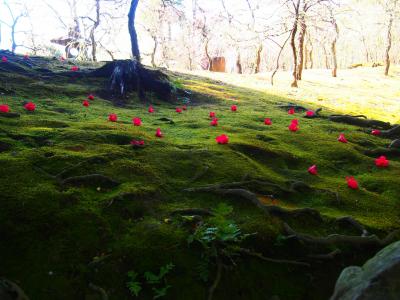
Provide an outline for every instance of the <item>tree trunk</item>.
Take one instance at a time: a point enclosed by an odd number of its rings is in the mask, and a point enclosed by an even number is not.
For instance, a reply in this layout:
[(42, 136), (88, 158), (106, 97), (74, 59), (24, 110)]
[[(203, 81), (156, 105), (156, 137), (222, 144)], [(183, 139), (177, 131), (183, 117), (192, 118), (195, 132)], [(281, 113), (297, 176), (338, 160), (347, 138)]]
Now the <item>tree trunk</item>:
[(297, 75), (296, 73), (297, 80), (301, 80), (302, 78), (302, 73), (304, 65), (304, 41), (307, 27), (305, 21), (305, 17), (306, 16), (302, 15), (299, 20), (300, 22), (300, 28), (298, 42), (298, 55), (299, 59), (297, 67)]
[(100, 0), (96, 0), (96, 18), (92, 28), (91, 29), (90, 33), (90, 37), (92, 45), (92, 59), (95, 63), (97, 60), (97, 43), (95, 37), (95, 31), (99, 25), (100, 23)]
[(325, 47), (325, 46), (324, 44), (323, 48), (325, 60), (325, 68), (328, 69), (330, 68), (329, 59), (327, 51)]
[(260, 72), (261, 55), (263, 49), (263, 45), (261, 44), (260, 44), (257, 50), (256, 55), (255, 68), (254, 73), (256, 74)]
[(308, 69), (309, 57), (309, 52), (307, 46), (307, 44), (305, 44), (304, 47), (304, 68), (305, 70)]
[(332, 12), (331, 19), (331, 23), (334, 29), (335, 34), (334, 39), (333, 39), (331, 44), (332, 60), (333, 65), (332, 72), (332, 77), (337, 77), (337, 60), (336, 45), (339, 34), (339, 29), (335, 18), (334, 17)]
[(140, 63), (141, 60), (137, 37), (137, 33), (135, 27), (135, 19), (136, 11), (139, 1), (140, 0), (131, 0), (131, 4), (128, 16), (128, 28), (131, 40), (131, 45), (132, 55), (133, 59)]
[(295, 40), (298, 28), (299, 12), (300, 0), (298, 0), (296, 5), (295, 8), (295, 18), (292, 31), (291, 34), (291, 42), (290, 42), (292, 50), (293, 58), (293, 74), (292, 72), (293, 78), (293, 82), (291, 83), (291, 87), (298, 87), (297, 80), (297, 53)]
[(392, 12), (390, 12), (390, 17), (387, 29), (387, 43), (385, 53), (385, 68), (384, 75), (388, 77), (390, 65), (391, 64), (390, 59), (390, 51), (392, 44), (392, 29), (394, 17)]
[(212, 60), (209, 54), (208, 49), (208, 45), (209, 41), (207, 37), (205, 45), (205, 54), (208, 60), (208, 69), (209, 71), (212, 70)]
[(242, 74), (242, 68), (241, 59), (240, 52), (238, 52), (236, 61), (236, 65), (238, 74)]
[(154, 43), (154, 45), (153, 50), (151, 54), (151, 64), (154, 68), (155, 67), (157, 66), (155, 62), (155, 57), (157, 49), (158, 43), (157, 37), (154, 35), (152, 36)]

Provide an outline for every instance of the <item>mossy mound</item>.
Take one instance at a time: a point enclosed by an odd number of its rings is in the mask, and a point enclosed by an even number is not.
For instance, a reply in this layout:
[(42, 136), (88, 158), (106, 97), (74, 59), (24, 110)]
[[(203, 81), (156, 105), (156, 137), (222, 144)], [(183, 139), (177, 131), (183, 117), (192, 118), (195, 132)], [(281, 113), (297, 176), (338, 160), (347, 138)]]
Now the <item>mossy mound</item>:
[[(186, 242), (194, 227), (192, 220), (181, 219), (171, 214), (176, 210), (192, 208), (211, 210), (223, 202), (234, 207), (230, 218), (246, 233), (258, 233), (245, 241), (243, 245), (267, 256), (308, 261), (308, 254), (322, 250), (285, 238), (282, 219), (266, 215), (255, 206), (242, 198), (208, 193), (184, 193), (185, 188), (213, 184), (255, 180), (268, 181), (271, 186), (247, 185), (265, 203), (291, 209), (309, 207), (319, 210), (326, 222), (320, 223), (305, 216), (286, 221), (298, 231), (320, 236), (332, 233), (353, 233), (347, 229), (332, 225), (332, 218), (350, 215), (379, 237), (399, 227), (400, 192), (399, 187), (400, 164), (398, 156), (393, 156), (388, 169), (375, 168), (374, 157), (363, 154), (372, 148), (385, 148), (391, 141), (372, 136), (356, 127), (332, 122), (325, 119), (304, 119), (297, 113), (301, 130), (291, 133), (287, 127), (293, 118), (275, 105), (289, 100), (188, 75), (169, 74), (175, 85), (192, 92), (193, 104), (185, 98), (173, 105), (147, 95), (148, 103), (140, 103), (133, 94), (125, 108), (117, 107), (95, 94), (107, 83), (102, 78), (63, 76), (69, 69), (68, 65), (51, 59), (32, 58), (35, 64), (57, 74), (40, 79), (43, 73), (10, 58), (11, 63), (30, 70), (35, 76), (19, 72), (0, 71), (0, 90), (9, 91), (0, 97), (0, 104), (9, 104), (12, 113), (19, 113), (19, 118), (0, 118), (0, 233), (3, 241), (0, 245), (0, 275), (18, 284), (31, 299), (99, 299), (100, 295), (90, 287), (90, 283), (103, 288), (111, 299), (132, 299), (127, 286), (127, 272), (133, 270), (141, 274), (147, 271), (157, 272), (161, 266), (171, 262), (176, 266), (168, 276), (167, 299), (205, 299), (216, 272), (216, 268), (211, 267), (209, 282), (199, 280), (198, 264), (203, 250)], [(336, 278), (345, 265), (361, 263), (376, 252), (375, 248), (343, 250), (346, 254), (336, 260), (312, 262), (310, 268), (274, 263), (244, 256), (237, 259), (237, 266), (224, 270), (213, 299), (269, 299), (275, 295), (282, 299), (326, 299), (331, 295)], [(360, 190), (351, 190), (346, 186), (345, 176), (353, 176), (359, 181)], [(217, 145), (214, 138), (221, 134), (229, 135), (229, 145)], [(36, 112), (26, 112), (21, 104), (28, 100), (37, 104)], [(209, 111), (215, 111), (219, 120), (218, 127), (210, 127)], [(88, 108), (82, 107), (82, 102), (90, 92), (96, 95)], [(151, 288), (146, 287), (138, 299), (151, 299), (153, 294)], [(307, 167), (318, 164), (319, 176), (307, 174)], [(145, 140), (145, 146), (135, 148), (130, 145), (130, 140)], [(349, 143), (343, 144), (336, 141), (339, 133), (345, 133)], [(133, 126), (131, 119), (139, 116), (144, 124), (139, 127)], [(108, 122), (109, 113), (118, 114), (118, 123)], [(187, 105), (187, 111), (175, 113), (175, 106)], [(156, 138), (154, 133), (159, 126), (165, 137)], [(291, 182), (301, 182), (302, 188), (291, 189)], [(264, 126), (263, 119), (272, 118), (273, 126)], [(153, 105), (155, 113), (147, 113), (149, 103)], [(238, 105), (238, 112), (229, 111), (232, 104)], [(203, 223), (209, 217), (200, 217)]]

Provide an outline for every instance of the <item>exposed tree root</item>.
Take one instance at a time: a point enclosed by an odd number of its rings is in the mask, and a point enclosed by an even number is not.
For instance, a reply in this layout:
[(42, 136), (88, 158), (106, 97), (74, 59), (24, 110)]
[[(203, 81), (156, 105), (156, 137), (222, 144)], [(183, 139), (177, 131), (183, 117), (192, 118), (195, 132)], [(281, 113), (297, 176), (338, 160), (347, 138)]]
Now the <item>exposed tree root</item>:
[(336, 234), (332, 234), (325, 237), (317, 237), (305, 234), (295, 232), (287, 223), (284, 223), (284, 227), (286, 232), (289, 236), (294, 238), (305, 243), (313, 245), (326, 246), (332, 246), (337, 247), (341, 246), (350, 247), (382, 247), (387, 245), (396, 240), (396, 238), (399, 234), (400, 230), (396, 230), (389, 234), (383, 239), (381, 239), (375, 235), (365, 236), (353, 236)]
[(366, 117), (362, 115), (357, 116), (345, 115), (331, 115), (328, 117), (330, 121), (342, 123), (358, 126), (361, 127), (368, 127), (384, 129), (388, 129), (392, 128), (390, 123), (377, 120), (370, 120), (366, 119)]
[(135, 60), (115, 60), (90, 73), (89, 76), (109, 78), (109, 83), (107, 87), (107, 92), (116, 104), (121, 105), (125, 104), (123, 100), (129, 93), (134, 91), (138, 93), (140, 98), (143, 98), (145, 92), (151, 92), (156, 94), (161, 99), (168, 101), (172, 101), (174, 98), (174, 91), (172, 86), (169, 81), (168, 76), (159, 70), (149, 68), (144, 66)]
[(217, 271), (216, 276), (214, 280), (212, 285), (210, 286), (208, 294), (208, 300), (212, 300), (216, 289), (218, 286), (222, 276), (223, 265), (221, 261), (217, 257)]
[(400, 125), (396, 125), (391, 128), (390, 129), (381, 131), (380, 137), (395, 139), (400, 138)]
[(337, 223), (342, 225), (346, 225), (346, 224), (351, 226), (357, 230), (361, 233), (361, 236), (368, 236), (369, 234), (362, 224), (361, 224), (356, 220), (349, 216), (344, 216), (346, 217), (341, 217), (336, 219), (336, 221)]
[(313, 115), (307, 116), (309, 115), (305, 115), (304, 118), (312, 119), (313, 118), (317, 118), (322, 117), (318, 114), (322, 111), (322, 108), (319, 108), (315, 110)]
[(91, 289), (99, 294), (102, 300), (108, 300), (109, 298), (105, 290), (102, 288), (98, 286), (93, 284), (94, 283), (89, 283), (89, 288), (91, 288)]
[(390, 149), (399, 149), (400, 151), (400, 139), (396, 139), (392, 141), (389, 146)]
[(400, 148), (377, 148), (373, 149), (367, 150), (363, 153), (368, 156), (374, 156), (372, 157), (384, 155), (387, 156), (392, 156), (392, 155), (397, 157), (400, 153)]
[(173, 217), (175, 215), (190, 216), (194, 215), (205, 216), (212, 216), (213, 214), (210, 210), (199, 208), (189, 208), (187, 209), (183, 209), (175, 210), (170, 213)]
[(192, 183), (203, 177), (208, 171), (209, 170), (209, 166), (204, 166), (203, 168), (196, 173), (190, 181), (190, 183)]
[(286, 109), (294, 109), (296, 111), (308, 111), (309, 109), (303, 106), (298, 105), (289, 103), (290, 104), (284, 105), (280, 105), (276, 106), (279, 108)]
[(310, 267), (310, 264), (305, 262), (291, 260), (281, 259), (275, 259), (263, 256), (262, 254), (254, 252), (248, 249), (242, 248), (240, 248), (239, 251), (240, 253), (254, 257), (258, 258), (264, 261), (281, 264), (295, 265), (299, 266)]
[(342, 253), (343, 252), (339, 249), (338, 249), (333, 250), (333, 251), (326, 254), (312, 254), (308, 255), (308, 257), (314, 260), (332, 260), (336, 258), (336, 257)]
[(110, 188), (118, 186), (120, 183), (106, 176), (99, 174), (88, 174), (90, 175), (78, 176), (70, 177), (62, 181), (61, 180), (61, 185), (64, 186), (94, 186), (99, 187)]
[(18, 118), (21, 116), (19, 115), (21, 114), (12, 112), (4, 113), (0, 112), (0, 117), (7, 118)]
[[(267, 214), (272, 215), (278, 216), (283, 218), (291, 216), (294, 217), (300, 216), (304, 216), (312, 217), (322, 222), (322, 218), (320, 214), (317, 210), (310, 208), (303, 208), (291, 210), (288, 210), (278, 206), (270, 205), (265, 205), (258, 199), (257, 195), (253, 193), (248, 190), (240, 188), (236, 188), (230, 189), (219, 187), (222, 185), (212, 185), (203, 187), (187, 189), (183, 191), (190, 192), (211, 192), (216, 193), (222, 195), (229, 195), (238, 196), (251, 201), (255, 205)], [(223, 184), (222, 186), (231, 186), (238, 183)]]

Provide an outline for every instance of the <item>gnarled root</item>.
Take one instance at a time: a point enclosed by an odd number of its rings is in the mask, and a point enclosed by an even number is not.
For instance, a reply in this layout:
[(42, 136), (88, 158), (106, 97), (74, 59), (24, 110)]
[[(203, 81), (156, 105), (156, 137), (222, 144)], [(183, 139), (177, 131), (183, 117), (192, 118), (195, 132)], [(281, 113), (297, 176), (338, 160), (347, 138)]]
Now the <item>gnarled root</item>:
[(389, 138), (393, 139), (400, 138), (400, 125), (396, 125), (391, 128), (390, 129), (381, 131), (381, 132), (380, 136), (385, 138)]
[(334, 122), (344, 123), (361, 127), (368, 127), (386, 129), (390, 129), (391, 127), (390, 123), (377, 120), (370, 120), (366, 119), (366, 117), (362, 115), (357, 116), (345, 115), (332, 115), (328, 117), (328, 119)]
[(387, 245), (396, 240), (396, 238), (399, 234), (400, 230), (396, 230), (389, 234), (383, 239), (381, 239), (375, 235), (363, 236), (352, 236), (348, 235), (332, 234), (325, 237), (319, 237), (313, 236), (306, 234), (299, 233), (295, 231), (286, 223), (284, 223), (284, 228), (289, 237), (294, 238), (305, 243), (313, 245), (326, 246), (331, 246), (340, 247), (338, 246), (356, 247), (360, 248), (365, 247), (383, 247)]

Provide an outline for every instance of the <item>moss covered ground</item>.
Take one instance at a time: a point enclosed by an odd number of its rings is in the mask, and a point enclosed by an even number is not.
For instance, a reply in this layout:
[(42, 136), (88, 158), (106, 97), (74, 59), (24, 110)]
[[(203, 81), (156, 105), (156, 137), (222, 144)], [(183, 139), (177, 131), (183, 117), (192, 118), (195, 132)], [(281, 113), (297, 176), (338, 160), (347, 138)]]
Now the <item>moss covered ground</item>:
[[(393, 229), (399, 228), (400, 188), (400, 163), (398, 157), (391, 157), (390, 168), (384, 169), (375, 168), (374, 158), (362, 154), (368, 149), (386, 146), (390, 141), (373, 136), (365, 129), (320, 119), (305, 119), (299, 112), (293, 116), (275, 106), (292, 100), (196, 76), (174, 73), (169, 74), (175, 85), (193, 92), (189, 102), (167, 103), (148, 94), (146, 103), (139, 102), (133, 94), (127, 107), (117, 107), (97, 94), (105, 84), (105, 80), (82, 77), (36, 76), (33, 69), (28, 74), (7, 71), (0, 68), (0, 104), (8, 104), (12, 111), (20, 114), (19, 118), (0, 117), (0, 225), (0, 275), (17, 283), (31, 299), (99, 299), (99, 294), (89, 288), (89, 282), (102, 287), (111, 299), (134, 299), (127, 288), (127, 273), (132, 270), (140, 274), (147, 271), (157, 272), (160, 267), (172, 262), (175, 266), (168, 276), (169, 289), (165, 299), (205, 299), (213, 277), (213, 268), (208, 283), (200, 281), (197, 268), (202, 249), (187, 243), (190, 230), (169, 214), (177, 209), (196, 208), (212, 209), (222, 202), (233, 206), (231, 218), (244, 233), (258, 232), (245, 242), (248, 247), (272, 257), (296, 258), (303, 250), (301, 245), (279, 242), (283, 232), (281, 220), (265, 216), (258, 208), (242, 199), (206, 193), (184, 193), (183, 189), (209, 184), (235, 182), (245, 178), (266, 180), (283, 186), (289, 180), (299, 180), (314, 188), (338, 193), (340, 202), (329, 193), (303, 192), (288, 195), (280, 194), (273, 203), (288, 208), (310, 207), (317, 209), (327, 218), (351, 215), (371, 231), (381, 236)], [(261, 261), (256, 258), (243, 257), (237, 260), (237, 266), (225, 271), (213, 299), (270, 299), (274, 294), (283, 299), (327, 299), (332, 292), (335, 280), (346, 262), (361, 263), (371, 254), (354, 251), (345, 260), (315, 264), (310, 269)], [(315, 224), (312, 220), (302, 219), (290, 222), (296, 230), (321, 235), (338, 232), (337, 228)], [(120, 183), (113, 187), (95, 180), (86, 181), (78, 186), (61, 184), (65, 178), (90, 174), (102, 174)], [(68, 72), (69, 64), (51, 60), (37, 59), (43, 66), (57, 72)], [(354, 176), (360, 184), (360, 190), (348, 189), (345, 176)], [(299, 132), (290, 132), (287, 127), (293, 118), (299, 118)], [(215, 111), (219, 120), (219, 127), (210, 126), (209, 111)], [(221, 134), (229, 135), (229, 144), (218, 145), (214, 138)], [(37, 104), (36, 112), (28, 112), (22, 107), (27, 100)], [(138, 299), (152, 299), (151, 288), (145, 286)], [(318, 164), (319, 176), (307, 174), (307, 167)], [(135, 148), (130, 145), (130, 140), (145, 140), (144, 148)], [(96, 96), (88, 108), (82, 102), (90, 92)], [(336, 141), (339, 133), (344, 133), (350, 143), (343, 144)], [(140, 117), (144, 123), (140, 127), (132, 126), (132, 117)], [(118, 114), (118, 123), (108, 122), (109, 113)], [(179, 114), (174, 108), (185, 104), (188, 109)], [(156, 128), (161, 128), (164, 138), (155, 137)], [(264, 126), (263, 119), (272, 118), (272, 126)], [(229, 111), (232, 104), (238, 105), (237, 113)], [(146, 111), (151, 104), (156, 111), (151, 114)], [(264, 195), (264, 201), (270, 201), (269, 195)], [(8, 63), (18, 65), (11, 59)]]

